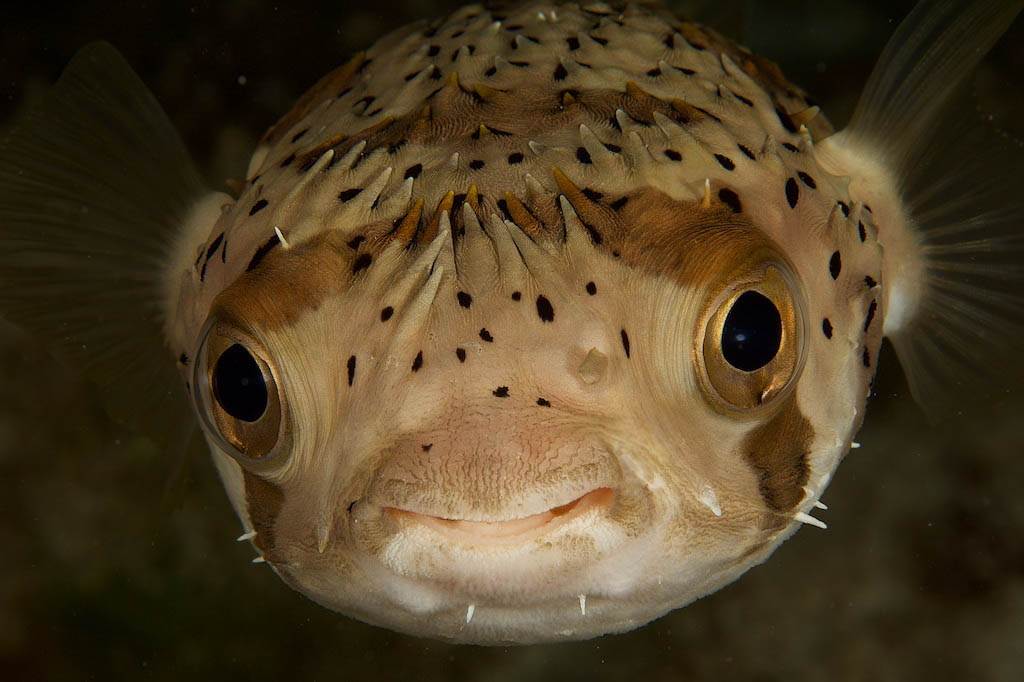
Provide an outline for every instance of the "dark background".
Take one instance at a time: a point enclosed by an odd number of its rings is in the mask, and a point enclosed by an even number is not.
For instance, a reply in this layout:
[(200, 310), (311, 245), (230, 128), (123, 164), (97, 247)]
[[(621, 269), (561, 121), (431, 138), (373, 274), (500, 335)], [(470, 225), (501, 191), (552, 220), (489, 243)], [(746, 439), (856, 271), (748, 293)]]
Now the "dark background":
[[(884, 353), (860, 448), (849, 455), (826, 494), (828, 531), (805, 527), (767, 562), (730, 587), (633, 633), (573, 644), (507, 648), (452, 646), (390, 633), (325, 610), (288, 589), (266, 566), (251, 565), (252, 549), (233, 540), (241, 531), (207, 456), (195, 457), (184, 475), (173, 474), (177, 463), (103, 417), (92, 390), (20, 332), (3, 324), (0, 340), (0, 679), (426, 679), (863, 680), (1024, 680), (1024, 502), (1024, 395), (1012, 391), (990, 404), (965, 403), (963, 413), (931, 426), (908, 397), (895, 357)], [(458, 3), (422, 0), (292, 5), (283, 2), (109, 3), (88, 0), (74, 3), (23, 3), (5, 8), (0, 32), (0, 134), (57, 75), (78, 46), (99, 37), (116, 44), (164, 105), (211, 184), (242, 174), (255, 139), (316, 79), (390, 28), (417, 17), (439, 14)], [(848, 115), (878, 52), (912, 2), (717, 2), (702, 0), (687, 11), (780, 63), (790, 79), (806, 88), (840, 126)], [(1012, 139), (1024, 130), (1024, 22), (1017, 21), (975, 81), (979, 104)]]

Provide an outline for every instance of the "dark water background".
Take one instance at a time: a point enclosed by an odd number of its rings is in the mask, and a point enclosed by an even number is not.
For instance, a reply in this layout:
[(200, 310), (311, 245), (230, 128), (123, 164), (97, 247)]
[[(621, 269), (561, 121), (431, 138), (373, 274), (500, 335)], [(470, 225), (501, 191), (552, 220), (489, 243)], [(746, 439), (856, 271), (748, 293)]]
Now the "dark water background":
[[(134, 435), (110, 423), (96, 406), (93, 391), (16, 329), (0, 328), (0, 680), (155, 679), (389, 679), (898, 680), (1024, 680), (1024, 395), (1017, 389), (990, 405), (964, 404), (964, 414), (931, 426), (909, 399), (893, 354), (884, 354), (866, 425), (826, 495), (828, 531), (805, 527), (765, 564), (718, 593), (632, 633), (572, 644), (506, 648), (455, 646), (394, 634), (325, 610), (288, 589), (265, 565), (253, 565), (251, 547), (233, 541), (240, 529), (207, 456), (194, 459), (170, 511), (160, 505), (173, 464)], [(216, 187), (225, 176), (240, 177), (255, 139), (308, 85), (391, 27), (455, 7), (455, 2), (384, 0), (311, 6), (266, 2), (132, 3), (122, 6), (87, 0), (75, 3), (22, 3), (5, 9), (0, 32), (0, 133), (53, 80), (79, 45), (104, 37), (120, 48), (168, 111), (201, 168)], [(716, 2), (701, 0), (691, 13), (781, 64), (786, 74), (820, 100), (836, 124), (844, 122), (888, 34), (912, 2)], [(977, 77), (980, 104), (1019, 137), (1024, 124), (1024, 28), (1019, 20)]]

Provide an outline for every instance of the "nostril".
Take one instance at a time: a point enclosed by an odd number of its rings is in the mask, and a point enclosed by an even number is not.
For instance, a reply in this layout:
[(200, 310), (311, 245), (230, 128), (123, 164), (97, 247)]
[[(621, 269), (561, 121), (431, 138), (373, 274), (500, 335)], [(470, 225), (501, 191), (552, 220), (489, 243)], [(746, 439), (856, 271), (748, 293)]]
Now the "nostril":
[(608, 365), (608, 359), (606, 355), (599, 351), (596, 347), (592, 347), (578, 368), (579, 375), (585, 383), (592, 385), (602, 380), (606, 373)]

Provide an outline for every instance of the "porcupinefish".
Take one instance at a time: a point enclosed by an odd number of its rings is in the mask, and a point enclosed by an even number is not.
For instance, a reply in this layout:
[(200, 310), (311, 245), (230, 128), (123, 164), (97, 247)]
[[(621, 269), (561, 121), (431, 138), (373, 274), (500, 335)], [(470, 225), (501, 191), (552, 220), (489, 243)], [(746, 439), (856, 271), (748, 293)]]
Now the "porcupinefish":
[[(111, 46), (83, 47), (48, 97), (7, 140), (0, 165), (5, 313), (73, 354), (111, 393), (113, 409), (160, 433), (180, 432), (179, 404), (193, 408), (227, 492), (258, 557), (291, 586), (328, 608), (399, 631), (463, 642), (498, 643), (578, 639), (634, 628), (720, 588), (763, 560), (802, 524), (818, 525), (821, 495), (861, 424), (883, 336), (893, 339), (917, 396), (927, 398), (950, 377), (934, 366), (981, 358), (999, 345), (982, 325), (1020, 312), (1020, 297), (991, 282), (1019, 274), (1019, 251), (1009, 265), (981, 259), (1020, 218), (1020, 203), (992, 203), (995, 167), (981, 149), (938, 137), (945, 103), (1018, 13), (1021, 2), (926, 2), (901, 24), (877, 66), (849, 126), (836, 133), (820, 109), (773, 64), (714, 32), (651, 6), (530, 2), (499, 10), (470, 5), (437, 22), (412, 24), (389, 35), (321, 80), (263, 137), (233, 195), (204, 188), (163, 112)], [(954, 172), (949, 158), (982, 157), (981, 173)], [(946, 187), (974, 188), (950, 199)]]

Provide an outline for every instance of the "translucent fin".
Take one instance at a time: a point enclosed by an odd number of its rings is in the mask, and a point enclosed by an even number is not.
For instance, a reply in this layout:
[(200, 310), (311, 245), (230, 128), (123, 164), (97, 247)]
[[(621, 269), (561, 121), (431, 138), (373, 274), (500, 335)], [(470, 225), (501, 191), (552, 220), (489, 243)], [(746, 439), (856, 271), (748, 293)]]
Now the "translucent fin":
[(879, 240), (885, 249), (883, 274), (888, 293), (885, 333), (895, 346), (915, 398), (935, 417), (963, 400), (965, 388), (1011, 388), (1024, 331), (1024, 182), (1020, 173), (1024, 159), (1019, 144), (998, 135), (970, 95), (970, 75), (1024, 6), (1021, 0), (921, 1), (892, 36), (871, 76), (848, 128), (826, 141), (824, 155), (838, 159), (839, 168), (854, 177), (850, 194), (859, 183), (879, 225)]
[(62, 359), (100, 385), (110, 415), (152, 436), (165, 451), (182, 452), (188, 408), (179, 374), (162, 337), (162, 278), (176, 232), (193, 204), (206, 193), (177, 134), (152, 95), (111, 45), (95, 42), (77, 52), (55, 86), (0, 146), (0, 313), (24, 327)]

